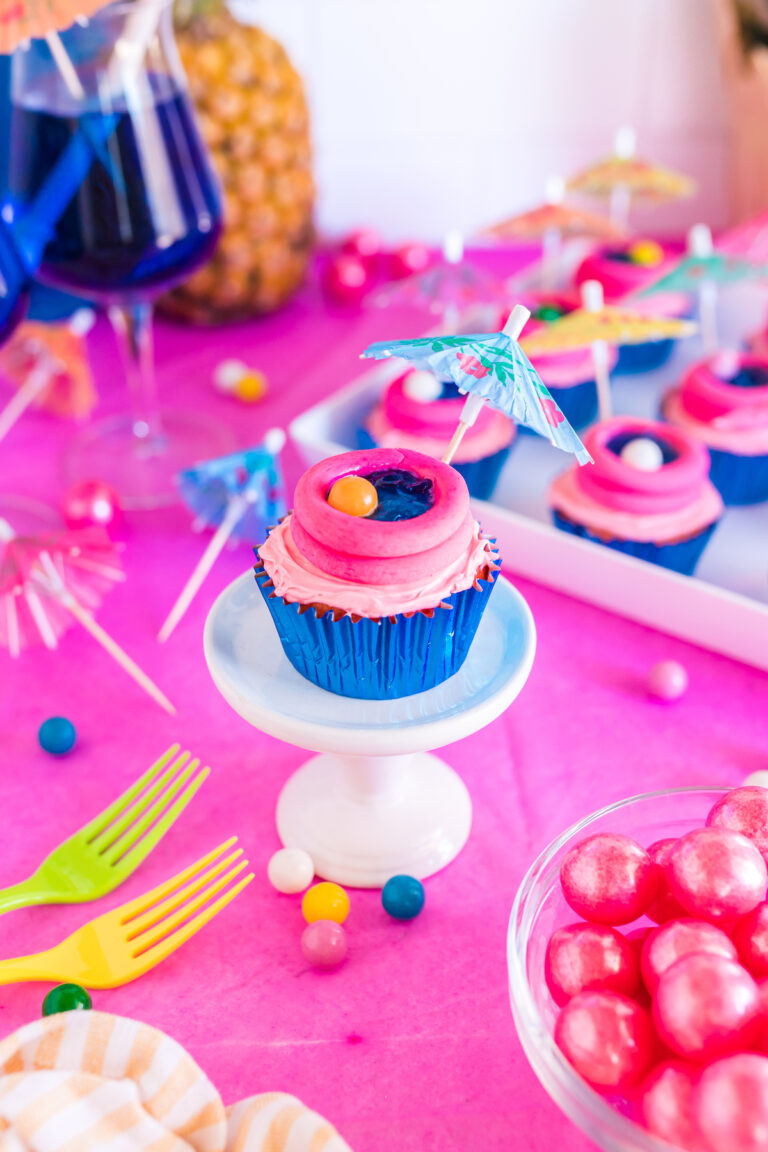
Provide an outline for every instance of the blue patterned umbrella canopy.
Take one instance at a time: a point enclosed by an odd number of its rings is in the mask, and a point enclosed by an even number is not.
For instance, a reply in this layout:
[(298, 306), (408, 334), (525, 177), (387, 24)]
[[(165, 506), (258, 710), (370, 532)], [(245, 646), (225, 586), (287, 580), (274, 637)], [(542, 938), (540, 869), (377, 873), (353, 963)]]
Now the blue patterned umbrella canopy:
[[(519, 344), (516, 337), (505, 330), (496, 333), (438, 336), (410, 340), (382, 341), (371, 344), (361, 356), (368, 358), (399, 357), (430, 370), (440, 379), (451, 379), (463, 394), (478, 398), (544, 437), (557, 447), (576, 456), (580, 464), (592, 460), (578, 436), (563, 414)], [(522, 321), (517, 327), (517, 335), (530, 314), (519, 306), (514, 311)], [(479, 409), (476, 404), (469, 419), (462, 418), (462, 424), (472, 425)], [(512, 317), (505, 328), (510, 329)]]

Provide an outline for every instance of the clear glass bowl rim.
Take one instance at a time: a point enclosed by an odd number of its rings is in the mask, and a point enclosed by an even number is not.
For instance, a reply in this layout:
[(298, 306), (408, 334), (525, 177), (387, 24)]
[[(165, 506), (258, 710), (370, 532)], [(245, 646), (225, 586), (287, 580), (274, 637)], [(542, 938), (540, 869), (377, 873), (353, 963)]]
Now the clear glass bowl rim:
[(624, 1152), (681, 1152), (648, 1132), (613, 1108), (581, 1079), (562, 1055), (537, 1007), (527, 978), (526, 959), (531, 929), (540, 905), (530, 906), (534, 884), (564, 845), (604, 817), (637, 804), (682, 795), (699, 794), (708, 797), (725, 794), (730, 788), (700, 785), (692, 787), (665, 789), (635, 795), (612, 803), (574, 823), (547, 845), (537, 856), (521, 881), (511, 910), (507, 938), (507, 964), (511, 1007), (521, 1045), (537, 1077), (558, 1106), (580, 1129), (596, 1142), (609, 1138), (613, 1149), (620, 1149)]

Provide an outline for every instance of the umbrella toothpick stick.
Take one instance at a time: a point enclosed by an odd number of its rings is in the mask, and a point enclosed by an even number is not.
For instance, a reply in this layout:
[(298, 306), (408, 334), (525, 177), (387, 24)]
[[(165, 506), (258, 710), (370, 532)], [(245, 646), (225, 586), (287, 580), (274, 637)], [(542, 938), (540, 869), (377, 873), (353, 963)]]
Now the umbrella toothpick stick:
[[(631, 189), (625, 184), (615, 184), (611, 191), (609, 206), (609, 213), (610, 219), (614, 226), (622, 232), (627, 231), (631, 199)], [(636, 133), (631, 126), (625, 125), (617, 131), (614, 144), (614, 157), (623, 160), (631, 160), (635, 156), (636, 148)]]
[[(543, 291), (553, 291), (558, 282), (560, 273), (560, 261), (562, 246), (562, 235), (560, 229), (555, 227), (547, 229), (542, 239), (541, 284)], [(564, 179), (560, 176), (552, 176), (546, 181), (544, 201), (546, 205), (560, 205), (564, 199), (566, 187)]]
[(92, 637), (154, 701), (170, 715), (176, 715), (176, 708), (146, 674), (96, 621), (65, 586), (50, 556), (42, 552), (40, 559), (43, 575), (42, 585), (46, 591), (57, 599)]
[(162, 643), (167, 641), (185, 614), (243, 514), (249, 502), (256, 498), (256, 493), (247, 491), (233, 498), (223, 519), (212, 537), (158, 633), (158, 640)]
[[(450, 464), (466, 432), (475, 422), (485, 402), (482, 396), (475, 394), (469, 394), (466, 399), (460, 420), (449, 445), (442, 459), (444, 463)], [(529, 310), (523, 306), (518, 304), (513, 309), (503, 329), (504, 334), (514, 340), (518, 339), (531, 314)]]
[[(710, 355), (716, 351), (719, 343), (717, 318), (718, 292), (717, 284), (712, 280), (705, 277), (701, 282), (698, 293), (699, 321), (703, 351), (706, 355)], [(687, 239), (688, 254), (704, 261), (713, 254), (713, 244), (711, 231), (706, 224), (697, 224), (690, 228)]]
[[(592, 343), (591, 350), (597, 391), (599, 416), (600, 420), (608, 420), (612, 414), (608, 345), (602, 339)], [(583, 283), (581, 291), (582, 303), (585, 310), (597, 313), (601, 312), (604, 306), (604, 294), (602, 285), (597, 281), (591, 280)]]

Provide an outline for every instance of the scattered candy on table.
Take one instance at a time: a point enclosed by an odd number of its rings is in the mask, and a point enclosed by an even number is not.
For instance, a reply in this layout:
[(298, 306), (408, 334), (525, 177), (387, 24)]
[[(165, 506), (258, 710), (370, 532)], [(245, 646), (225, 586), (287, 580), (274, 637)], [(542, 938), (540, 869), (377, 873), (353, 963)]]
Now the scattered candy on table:
[(49, 1016), (68, 1011), (88, 1010), (92, 1008), (92, 1000), (87, 990), (77, 984), (67, 983), (56, 986), (50, 990), (43, 1001), (42, 1016)]
[(689, 681), (688, 674), (683, 665), (676, 661), (669, 660), (657, 663), (651, 670), (648, 680), (648, 691), (655, 699), (666, 702), (672, 702), (682, 697), (687, 690)]
[(108, 529), (116, 526), (122, 518), (122, 511), (118, 494), (104, 481), (94, 479), (80, 482), (71, 487), (65, 494), (62, 507), (65, 522), (69, 528), (76, 529), (98, 525)]
[(334, 508), (351, 516), (364, 517), (368, 516), (375, 512), (378, 505), (378, 494), (376, 488), (370, 481), (363, 477), (355, 475), (349, 475), (341, 478), (332, 485), (327, 498), (329, 504)]
[(405, 921), (415, 918), (423, 909), (425, 898), (424, 887), (418, 879), (407, 875), (396, 875), (388, 880), (382, 890), (381, 898), (384, 909), (394, 919)]
[(394, 279), (402, 279), (425, 270), (431, 261), (431, 253), (425, 245), (418, 243), (408, 243), (396, 248), (390, 256), (390, 276)]
[(76, 741), (76, 730), (71, 721), (64, 717), (50, 717), (41, 724), (38, 733), (38, 740), (42, 749), (52, 755), (64, 755), (71, 751)]
[(263, 372), (250, 368), (242, 361), (235, 359), (226, 359), (218, 364), (213, 374), (213, 383), (217, 390), (230, 395), (246, 403), (255, 403), (259, 401), (266, 395), (268, 388), (267, 378)]
[(303, 931), (301, 939), (301, 948), (305, 959), (315, 967), (328, 969), (336, 967), (346, 958), (348, 949), (347, 935), (341, 923), (331, 919), (318, 919), (309, 923)]
[(352, 306), (360, 303), (370, 288), (371, 280), (366, 264), (357, 256), (346, 253), (339, 253), (328, 260), (323, 268), (320, 279), (322, 289), (328, 300), (337, 305)]
[(277, 851), (270, 859), (268, 865), (268, 878), (273, 887), (279, 892), (286, 894), (296, 894), (308, 888), (314, 876), (314, 864), (309, 854), (301, 849), (293, 848), (284, 848)]
[(335, 883), (325, 881), (315, 885), (306, 892), (302, 901), (302, 913), (306, 922), (310, 924), (322, 920), (333, 921), (342, 925), (348, 916), (350, 904), (349, 898), (345, 890)]

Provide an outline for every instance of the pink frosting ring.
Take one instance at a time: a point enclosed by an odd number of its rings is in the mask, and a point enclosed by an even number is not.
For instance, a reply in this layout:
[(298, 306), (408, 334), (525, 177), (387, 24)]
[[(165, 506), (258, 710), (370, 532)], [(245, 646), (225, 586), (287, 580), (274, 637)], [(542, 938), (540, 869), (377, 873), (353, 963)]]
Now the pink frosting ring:
[[(296, 545), (316, 567), (335, 573), (342, 561), (347, 576), (352, 574), (351, 565), (360, 560), (362, 569), (371, 568), (365, 563), (376, 558), (398, 558), (405, 569), (404, 557), (436, 558), (439, 553), (454, 561), (468, 543), (472, 528), (468, 489), (462, 477), (451, 467), (421, 453), (393, 448), (378, 448), (342, 454), (322, 461), (303, 474), (296, 488), (292, 521), (292, 534)], [(328, 492), (336, 480), (346, 475), (365, 474), (390, 468), (407, 470), (434, 482), (434, 505), (421, 515), (409, 520), (390, 522), (354, 517), (331, 507), (327, 501)]]
[[(583, 437), (584, 445), (593, 457), (594, 464), (578, 470), (578, 483), (587, 495), (605, 506), (641, 515), (682, 509), (695, 500), (707, 478), (709, 469), (709, 454), (704, 445), (678, 428), (654, 421), (628, 417), (616, 417), (593, 426)], [(655, 471), (646, 472), (629, 465), (607, 446), (621, 434), (657, 437), (670, 445), (677, 453), (676, 458)]]
[[(709, 423), (742, 409), (746, 410), (765, 409), (768, 413), (768, 385), (752, 387), (740, 387), (722, 379), (713, 370), (720, 354), (716, 354), (691, 366), (683, 376), (680, 387), (682, 404), (685, 411), (695, 419), (703, 423)], [(768, 358), (753, 354), (739, 354), (737, 360), (740, 367), (760, 367), (768, 370)]]
[(575, 282), (577, 286), (588, 280), (595, 279), (603, 285), (606, 302), (614, 301), (632, 292), (638, 291), (671, 270), (673, 263), (682, 255), (682, 245), (660, 244), (665, 256), (661, 263), (652, 267), (612, 259), (608, 253), (623, 249), (626, 253), (634, 241), (623, 244), (614, 243), (600, 246), (587, 255), (577, 269), (575, 275)]
[[(465, 402), (464, 397), (424, 402), (411, 398), (405, 389), (405, 384), (411, 373), (410, 371), (395, 379), (386, 390), (382, 401), (385, 415), (391, 424), (412, 432), (439, 436), (442, 431), (446, 434), (446, 446), (456, 426)], [(484, 408), (477, 422), (486, 414), (490, 415), (492, 410)]]

